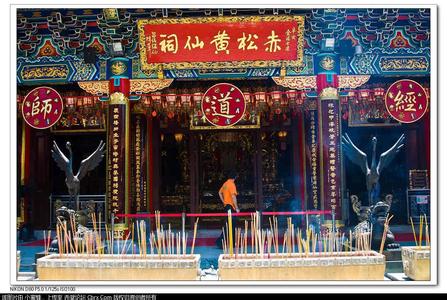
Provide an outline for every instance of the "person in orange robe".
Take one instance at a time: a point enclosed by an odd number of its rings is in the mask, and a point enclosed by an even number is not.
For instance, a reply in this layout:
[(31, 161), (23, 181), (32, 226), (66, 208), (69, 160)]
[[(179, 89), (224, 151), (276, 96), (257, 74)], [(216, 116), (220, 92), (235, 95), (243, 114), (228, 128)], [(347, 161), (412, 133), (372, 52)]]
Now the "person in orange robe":
[[(237, 195), (238, 195), (236, 186), (235, 182), (238, 176), (236, 172), (231, 172), (229, 175), (227, 180), (222, 186), (219, 190), (219, 197), (224, 207), (224, 212), (228, 212), (230, 209), (232, 213), (236, 212), (240, 212), (237, 202)], [(222, 249), (223, 231), (220, 236), (216, 241), (216, 246)], [(234, 227), (236, 226), (235, 222), (234, 217), (232, 217), (233, 237), (234, 235)]]

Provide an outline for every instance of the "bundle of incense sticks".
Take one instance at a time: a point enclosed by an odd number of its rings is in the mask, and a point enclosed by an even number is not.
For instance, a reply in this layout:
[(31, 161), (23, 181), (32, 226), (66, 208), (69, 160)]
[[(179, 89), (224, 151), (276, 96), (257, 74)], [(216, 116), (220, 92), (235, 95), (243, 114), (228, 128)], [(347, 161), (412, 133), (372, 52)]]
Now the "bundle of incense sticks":
[[(188, 243), (188, 234), (179, 232), (175, 233), (169, 223), (166, 231), (160, 221), (160, 211), (155, 211), (156, 232), (147, 233), (146, 222), (142, 220), (131, 224), (130, 229), (119, 237), (115, 238), (118, 242), (116, 245), (116, 253), (114, 253), (113, 239), (115, 232), (105, 223), (105, 235), (103, 240), (101, 221), (101, 213), (98, 220), (95, 213), (91, 213), (92, 226), (92, 230), (81, 234), (76, 231), (77, 226), (75, 218), (70, 218), (69, 222), (58, 219), (56, 226), (56, 236), (59, 242), (59, 256), (63, 256), (69, 254), (78, 254), (90, 256), (95, 255), (102, 255), (106, 246), (109, 254), (116, 254), (120, 257), (124, 257), (127, 253), (131, 252), (133, 256), (147, 257), (148, 251), (147, 241), (149, 241), (149, 246), (150, 254), (157, 254), (160, 259), (162, 255), (181, 255), (186, 256), (186, 252)], [(51, 231), (44, 232), (44, 250), (47, 255), (51, 239)], [(194, 232), (192, 242), (191, 254), (194, 254), (195, 241), (197, 236), (197, 231), (199, 219), (197, 218), (194, 227)], [(138, 253), (135, 253), (135, 239), (137, 239)], [(239, 235), (239, 246), (241, 239)], [(68, 229), (70, 224), (71, 230)]]
[(430, 246), (429, 226), (428, 224), (427, 217), (424, 213), (424, 216), (420, 215), (419, 218), (419, 235), (418, 239), (416, 236), (416, 232), (414, 226), (413, 219), (414, 218), (410, 217), (410, 221), (412, 228), (413, 235), (415, 243), (415, 244), (419, 249), (420, 250), (422, 246), (423, 232), (424, 222), (425, 224), (425, 242), (426, 246)]
[[(344, 232), (336, 229), (319, 232), (315, 231), (314, 227), (307, 227), (302, 229), (294, 225), (290, 216), (286, 219), (287, 225), (281, 234), (282, 240), (282, 249), (280, 246), (280, 233), (278, 229), (278, 221), (276, 217), (269, 218), (269, 229), (263, 229), (260, 227), (259, 216), (251, 213), (250, 228), (245, 221), (244, 232), (242, 228), (235, 228), (235, 235), (233, 238), (228, 222), (225, 228), (222, 228), (224, 239), (222, 243), (223, 249), (223, 253), (229, 255), (230, 258), (242, 258), (250, 253), (256, 256), (271, 258), (273, 253), (277, 257), (290, 257), (297, 254), (303, 254), (307, 257), (311, 254), (320, 253), (320, 255), (336, 256), (343, 252), (350, 252), (355, 251), (360, 252), (364, 255), (371, 251), (372, 235), (372, 225), (368, 228), (357, 229), (354, 231)], [(235, 248), (231, 253), (230, 236), (235, 240)], [(251, 237), (251, 248), (247, 247), (249, 234)], [(386, 229), (388, 228), (391, 217), (387, 218)]]
[(393, 217), (392, 215), (390, 218), (388, 214), (387, 214), (384, 225), (384, 229), (381, 242), (380, 249), (379, 253), (382, 254), (383, 252), (385, 242), (386, 238), (386, 235), (389, 227), (389, 223)]

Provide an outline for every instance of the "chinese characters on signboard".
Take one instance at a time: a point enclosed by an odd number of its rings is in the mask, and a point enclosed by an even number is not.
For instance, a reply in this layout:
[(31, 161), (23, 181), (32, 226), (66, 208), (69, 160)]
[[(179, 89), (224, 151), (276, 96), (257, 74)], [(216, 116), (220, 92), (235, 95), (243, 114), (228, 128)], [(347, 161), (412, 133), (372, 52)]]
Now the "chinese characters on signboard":
[(320, 102), (321, 108), (321, 133), (323, 161), (323, 189), (324, 209), (329, 209), (329, 206), (335, 213), (337, 218), (341, 217), (340, 205), (341, 195), (341, 180), (340, 141), (340, 115), (339, 100), (325, 100)]
[(226, 127), (234, 125), (240, 121), (244, 115), (246, 106), (244, 95), (236, 86), (226, 83), (219, 83), (208, 89), (204, 95), (201, 105), (202, 111), (204, 116), (208, 122), (215, 126)]
[(317, 111), (310, 111), (310, 134), (311, 142), (310, 140), (311, 160), (311, 185), (312, 201), (313, 209), (319, 209), (319, 195), (318, 191), (319, 187), (318, 182), (318, 165), (319, 167), (318, 159), (318, 155), (317, 132), (316, 121), (317, 115)]
[(63, 109), (63, 100), (59, 93), (53, 89), (48, 87), (38, 87), (29, 92), (24, 99), (22, 109), (22, 115), (27, 124), (36, 129), (45, 129), (51, 127), (59, 120), (62, 115)]
[(131, 194), (134, 195), (134, 200), (132, 203), (132, 211), (137, 213), (147, 211), (146, 197), (147, 193), (147, 175), (146, 170), (147, 166), (146, 155), (146, 124), (147, 126), (145, 115), (137, 114), (132, 116), (132, 132), (136, 133), (132, 137), (133, 160), (131, 165), (132, 171), (132, 178), (133, 186), (131, 190)]
[(156, 69), (160, 66), (167, 69), (204, 68), (272, 67), (289, 66), (300, 66), (303, 55), (303, 38), (304, 16), (269, 16), (263, 17), (257, 16), (255, 17), (222, 17), (143, 20), (138, 20), (142, 69)]
[(111, 105), (109, 107), (109, 117), (111, 124), (111, 129), (108, 133), (108, 161), (109, 159), (108, 168), (108, 187), (109, 211), (115, 214), (124, 212), (125, 204), (124, 206), (125, 192), (124, 194), (125, 187), (124, 172), (125, 168), (124, 164), (125, 154), (124, 136), (125, 132), (125, 124), (124, 120), (125, 114), (125, 109), (124, 105)]
[(385, 98), (385, 104), (388, 111), (393, 118), (402, 123), (410, 123), (418, 121), (425, 113), (428, 107), (428, 97), (423, 87), (418, 83), (414, 81), (405, 79), (406, 80), (400, 80), (392, 84), (387, 91)]

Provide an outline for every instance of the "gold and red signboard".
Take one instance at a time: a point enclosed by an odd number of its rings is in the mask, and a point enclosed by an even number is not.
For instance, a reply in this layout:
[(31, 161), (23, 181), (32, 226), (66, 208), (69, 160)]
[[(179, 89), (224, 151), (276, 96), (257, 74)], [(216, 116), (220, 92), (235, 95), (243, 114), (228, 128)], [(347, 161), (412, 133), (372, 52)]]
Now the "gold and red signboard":
[(299, 66), (303, 58), (303, 42), (304, 16), (252, 16), (250, 17), (217, 17), (139, 20), (138, 24), (142, 70), (152, 70), (160, 68), (170, 69), (222, 68)]
[(421, 119), (427, 110), (428, 106), (428, 97), (423, 87), (418, 83), (412, 80), (405, 79), (394, 82), (388, 89), (385, 96), (385, 105), (389, 113), (393, 118), (402, 123), (412, 123)]
[(25, 96), (22, 108), (22, 115), (27, 124), (36, 129), (46, 129), (56, 124), (62, 115), (63, 109), (63, 101), (61, 95), (55, 90), (49, 87), (39, 87), (34, 89)]
[(201, 105), (203, 114), (209, 123), (215, 126), (222, 127), (227, 127), (235, 125), (241, 120), (245, 113), (246, 105), (244, 96), (240, 89), (233, 85), (228, 83), (219, 83), (209, 88), (204, 95)]

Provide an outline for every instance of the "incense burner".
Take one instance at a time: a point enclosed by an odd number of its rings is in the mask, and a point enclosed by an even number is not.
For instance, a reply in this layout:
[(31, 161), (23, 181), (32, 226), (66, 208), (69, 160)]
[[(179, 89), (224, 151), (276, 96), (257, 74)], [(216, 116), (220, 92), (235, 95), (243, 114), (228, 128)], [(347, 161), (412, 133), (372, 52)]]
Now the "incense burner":
[(224, 255), (220, 255), (218, 275), (220, 280), (383, 280), (385, 271), (385, 256), (374, 251), (359, 251), (357, 252), (309, 253), (278, 254), (262, 255), (249, 254), (241, 256), (236, 259), (235, 256)]
[(415, 246), (411, 247), (402, 247), (402, 259), (404, 272), (406, 276), (414, 280), (426, 281), (430, 281), (430, 256), (431, 252), (430, 250), (430, 246)]
[(37, 260), (37, 275), (40, 280), (50, 280), (54, 281), (63, 280), (151, 280), (198, 280), (200, 273), (200, 255), (150, 255), (142, 256), (129, 254), (123, 255), (102, 254), (84, 255), (69, 254), (67, 255), (51, 254)]

